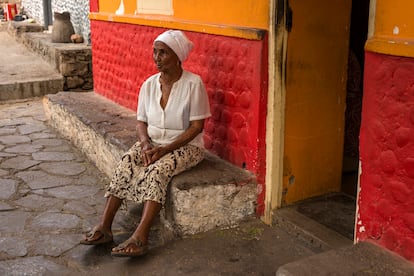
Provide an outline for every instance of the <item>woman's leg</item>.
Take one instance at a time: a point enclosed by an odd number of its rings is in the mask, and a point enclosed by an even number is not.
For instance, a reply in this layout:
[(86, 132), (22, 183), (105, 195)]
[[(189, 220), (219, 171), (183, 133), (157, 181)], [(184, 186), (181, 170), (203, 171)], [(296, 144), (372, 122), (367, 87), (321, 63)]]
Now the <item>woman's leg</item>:
[(202, 160), (204, 155), (202, 150), (195, 146), (187, 145), (176, 150), (164, 156), (159, 160), (147, 167), (142, 178), (137, 181), (138, 185), (135, 191), (137, 196), (136, 202), (144, 201), (144, 207), (140, 223), (130, 238), (113, 249), (113, 253), (122, 253), (112, 255), (119, 256), (123, 253), (129, 254), (135, 256), (139, 255), (147, 250), (149, 232), (153, 222), (154, 218), (158, 215), (165, 200), (167, 192), (167, 187), (173, 177), (181, 172), (194, 166)]
[(150, 230), (151, 227), (154, 220), (159, 213), (161, 209), (162, 205), (160, 203), (153, 201), (145, 201), (141, 219), (139, 224), (136, 229), (132, 235), (132, 237), (136, 239), (141, 241), (144, 245), (148, 243), (148, 238)]
[[(148, 243), (148, 238), (151, 226), (154, 220), (159, 213), (161, 209), (162, 205), (160, 203), (153, 201), (145, 201), (141, 219), (139, 224), (134, 232), (131, 237), (133, 239), (141, 242), (145, 247)], [(120, 248), (116, 247), (111, 251), (115, 252), (136, 253), (143, 249), (135, 243), (130, 243), (126, 247)]]
[(111, 232), (112, 228), (112, 224), (117, 211), (119, 208), (122, 202), (122, 200), (112, 195), (107, 198), (106, 204), (101, 218), (100, 226), (105, 230), (107, 230)]
[(100, 222), (96, 227), (98, 230), (93, 235), (89, 236), (88, 235), (83, 239), (86, 241), (93, 242), (91, 241), (96, 241), (100, 239), (104, 236), (104, 232), (105, 233), (112, 235), (112, 224), (117, 211), (119, 208), (122, 202), (122, 200), (112, 195), (110, 195), (107, 199), (102, 216)]

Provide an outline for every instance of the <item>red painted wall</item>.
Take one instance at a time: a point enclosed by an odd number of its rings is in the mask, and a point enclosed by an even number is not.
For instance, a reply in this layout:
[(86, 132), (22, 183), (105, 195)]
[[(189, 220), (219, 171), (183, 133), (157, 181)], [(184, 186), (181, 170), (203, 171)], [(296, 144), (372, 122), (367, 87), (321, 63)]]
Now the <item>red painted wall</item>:
[(356, 230), (358, 240), (371, 240), (401, 255), (414, 262), (414, 72), (414, 59), (410, 58), (389, 56), (367, 52), (366, 56), (362, 118), (360, 137), (360, 155), (362, 172), (360, 180), (360, 192), (358, 202), (359, 211)]
[[(184, 64), (184, 68), (200, 75), (204, 81), (209, 95), (212, 115), (205, 125), (205, 136), (206, 148), (212, 152), (240, 167), (244, 167), (256, 174), (260, 183), (264, 183), (265, 171), (265, 122), (267, 106), (267, 39), (259, 41), (190, 32), (186, 32), (187, 36), (193, 41), (195, 46), (188, 59)], [(152, 43), (156, 36), (166, 30), (161, 28), (91, 20), (94, 91), (122, 105), (135, 111), (137, 104), (137, 93), (143, 81), (151, 75), (157, 72), (152, 59)], [(264, 184), (260, 184), (259, 204), (257, 209), (259, 215), (263, 213)]]
[(90, 12), (98, 12), (99, 10), (99, 1), (97, 0), (90, 0)]

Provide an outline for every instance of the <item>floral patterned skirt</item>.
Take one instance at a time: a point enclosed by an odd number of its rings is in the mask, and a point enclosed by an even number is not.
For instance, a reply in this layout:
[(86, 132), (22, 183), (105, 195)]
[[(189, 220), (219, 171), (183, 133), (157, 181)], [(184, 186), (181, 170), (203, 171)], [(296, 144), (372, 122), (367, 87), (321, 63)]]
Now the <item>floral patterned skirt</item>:
[(141, 148), (138, 141), (123, 155), (108, 186), (107, 184), (105, 197), (112, 195), (123, 200), (123, 209), (127, 208), (124, 199), (133, 201), (137, 203), (142, 203), (146, 201), (154, 201), (164, 205), (166, 199), (167, 187), (170, 182), (172, 177), (198, 164), (204, 157), (204, 150), (194, 145), (186, 145), (175, 150), (165, 155), (155, 162), (146, 167), (143, 164), (141, 158)]

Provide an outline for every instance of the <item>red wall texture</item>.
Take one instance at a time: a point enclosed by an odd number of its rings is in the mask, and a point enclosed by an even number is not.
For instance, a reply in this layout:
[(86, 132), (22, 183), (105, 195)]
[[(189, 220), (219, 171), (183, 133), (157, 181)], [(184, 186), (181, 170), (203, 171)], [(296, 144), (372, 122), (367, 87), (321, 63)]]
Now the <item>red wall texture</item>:
[(90, 12), (98, 12), (99, 8), (99, 1), (97, 0), (90, 0)]
[(414, 58), (396, 57), (366, 52), (366, 58), (363, 106), (360, 139), (360, 154), (362, 170), (360, 181), (360, 193), (358, 205), (357, 236), (358, 240), (372, 240), (414, 262), (414, 103)]
[[(200, 75), (204, 81), (210, 100), (212, 117), (206, 121), (205, 130), (205, 143), (208, 150), (240, 167), (246, 168), (258, 176), (259, 188), (260, 193), (259, 198), (258, 215), (263, 212), (265, 161), (265, 122), (267, 106), (267, 38), (259, 41), (190, 32), (185, 32), (189, 39), (193, 41), (195, 46), (187, 61), (182, 65), (185, 69)], [(118, 103), (135, 111), (137, 104), (137, 93), (143, 81), (151, 75), (157, 72), (152, 59), (152, 44), (157, 35), (161, 33), (166, 29), (152, 27), (92, 20), (91, 24), (93, 59), (94, 91)]]

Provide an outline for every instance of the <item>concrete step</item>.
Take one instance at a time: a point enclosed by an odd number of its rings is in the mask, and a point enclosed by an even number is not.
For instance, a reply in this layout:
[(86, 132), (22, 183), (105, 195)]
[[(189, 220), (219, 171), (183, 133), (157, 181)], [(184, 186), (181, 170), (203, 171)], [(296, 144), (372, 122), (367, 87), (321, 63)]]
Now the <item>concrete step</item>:
[[(62, 76), (63, 80), (63, 87), (59, 91), (79, 91), (81, 92), (93, 90), (92, 57), (92, 53), (91, 46), (83, 43), (52, 43), (52, 34), (49, 32), (44, 32), (43, 26), (35, 23), (28, 23), (25, 21), (19, 22), (9, 21), (6, 26), (7, 33), (18, 43), (25, 46), (27, 50), (47, 62), (54, 71)], [(50, 80), (54, 80), (53, 75)], [(9, 43), (7, 41), (2, 43)], [(50, 93), (56, 93), (54, 91)]]
[(45, 29), (43, 26), (37, 23), (30, 23), (26, 21), (6, 21), (1, 24), (2, 26), (1, 30), (7, 31), (11, 37), (12, 36), (15, 40), (19, 41), (22, 35), (22, 34), (30, 32), (39, 33), (43, 32)]
[(339, 248), (352, 245), (353, 241), (330, 229), (310, 218), (302, 214), (296, 210), (295, 206), (291, 206), (283, 208), (274, 211), (273, 220), (273, 224), (279, 225), (292, 235), (313, 247), (318, 249), (322, 252), (323, 251)]
[(0, 91), (0, 100), (14, 100), (42, 96), (46, 94), (55, 93), (63, 90), (63, 77), (53, 69), (53, 67), (42, 59), (29, 51), (22, 45), (18, 43), (6, 32), (0, 32)]
[(414, 275), (414, 268), (413, 264), (392, 252), (387, 250), (372, 243), (366, 242), (360, 242), (354, 245), (351, 245), (337, 249), (331, 250), (290, 263), (284, 265), (279, 268), (276, 273), (277, 276), (316, 275), (379, 275)]
[(51, 39), (52, 35), (50, 33), (28, 32), (21, 35), (19, 41), (30, 50), (46, 61), (58, 72), (64, 77), (64, 91), (91, 91), (93, 88), (92, 61), (92, 53), (91, 46), (81, 43), (53, 43)]
[(321, 253), (292, 262), (279, 267), (276, 273), (277, 276), (316, 275), (410, 275), (414, 275), (414, 265), (392, 252), (369, 242), (360, 242), (355, 244), (352, 240), (328, 228), (314, 220), (304, 215), (297, 210), (297, 206), (290, 206), (276, 210), (273, 217), (273, 223), (285, 229), (288, 233), (312, 247), (317, 251)]
[[(164, 211), (161, 215), (161, 220), (166, 229), (176, 236), (180, 236), (208, 231), (218, 227), (223, 228), (237, 226), (240, 221), (254, 214), (256, 198), (256, 180), (253, 174), (235, 166), (211, 154), (207, 154), (205, 159), (197, 166), (173, 178)], [(44, 99), (44, 107), (47, 119), (54, 128), (83, 152), (102, 172), (111, 177), (122, 154), (136, 142), (136, 113), (113, 102), (93, 92), (62, 92), (52, 95), (47, 95)]]

